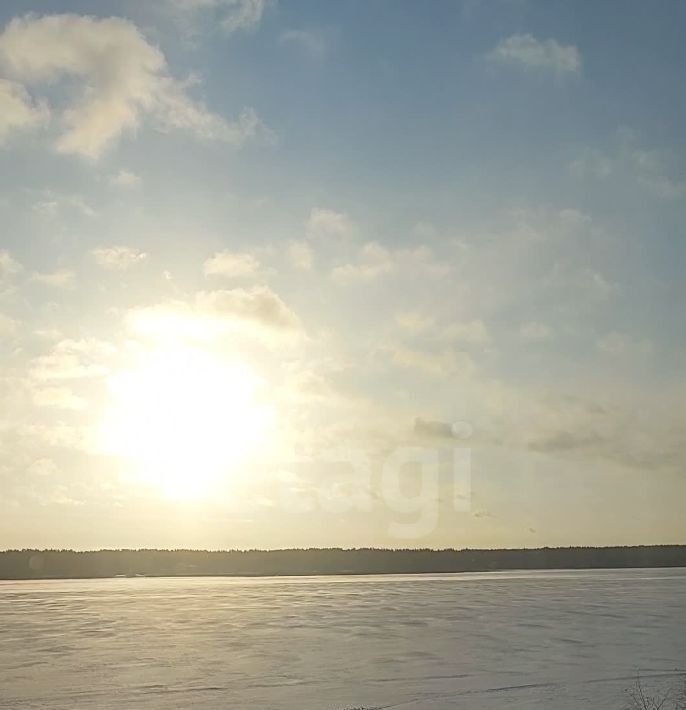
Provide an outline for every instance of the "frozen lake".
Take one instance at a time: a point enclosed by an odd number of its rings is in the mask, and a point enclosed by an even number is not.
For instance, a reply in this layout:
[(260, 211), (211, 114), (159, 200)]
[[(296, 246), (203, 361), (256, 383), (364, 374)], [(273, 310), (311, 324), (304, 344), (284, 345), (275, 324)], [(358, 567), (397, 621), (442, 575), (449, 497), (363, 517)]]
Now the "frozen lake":
[(686, 569), (400, 576), (293, 578), (149, 578), (76, 581), (0, 582), (0, 708), (15, 710), (39, 709), (142, 710), (201, 707), (210, 710), (335, 710), (358, 707), (416, 710), (515, 708), (537, 709), (624, 708), (624, 691), (639, 670), (650, 682), (669, 683), (686, 664)]

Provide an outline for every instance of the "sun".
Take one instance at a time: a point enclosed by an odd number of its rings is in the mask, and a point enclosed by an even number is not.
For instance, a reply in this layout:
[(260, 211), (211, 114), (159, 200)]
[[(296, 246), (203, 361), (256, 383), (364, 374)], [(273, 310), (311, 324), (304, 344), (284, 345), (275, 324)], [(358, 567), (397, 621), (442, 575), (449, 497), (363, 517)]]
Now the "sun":
[(124, 458), (130, 471), (139, 482), (154, 486), (170, 498), (191, 500), (209, 496), (265, 440), (273, 418), (273, 410), (259, 397), (263, 382), (246, 364), (224, 359), (204, 350), (188, 347), (167, 347), (144, 353), (134, 368), (112, 375), (108, 381), (110, 404), (102, 424), (102, 435), (106, 452)]

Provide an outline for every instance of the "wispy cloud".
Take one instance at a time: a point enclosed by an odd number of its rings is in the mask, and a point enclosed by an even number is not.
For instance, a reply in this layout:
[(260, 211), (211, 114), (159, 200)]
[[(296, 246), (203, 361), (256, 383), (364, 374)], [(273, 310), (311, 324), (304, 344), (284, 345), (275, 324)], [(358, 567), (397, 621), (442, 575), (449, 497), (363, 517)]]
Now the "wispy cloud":
[(66, 339), (59, 342), (46, 354), (38, 356), (31, 361), (29, 371), (32, 378), (37, 381), (52, 381), (85, 379), (104, 376), (110, 370), (106, 362), (116, 351), (110, 343), (93, 338), (77, 340)]
[(40, 193), (40, 198), (33, 204), (31, 208), (34, 213), (45, 218), (53, 218), (57, 216), (61, 213), (70, 212), (75, 212), (86, 217), (93, 217), (97, 214), (95, 209), (81, 196), (77, 194), (66, 194), (52, 190), (45, 190)]
[(516, 66), (526, 70), (535, 70), (548, 72), (560, 76), (579, 73), (581, 69), (581, 58), (578, 48), (573, 45), (564, 45), (553, 39), (540, 40), (530, 34), (515, 34), (499, 42), (488, 56), (494, 62)]
[(115, 270), (124, 270), (147, 259), (147, 254), (139, 249), (133, 247), (121, 245), (96, 248), (91, 253), (97, 264), (103, 268)]
[(328, 43), (326, 35), (322, 30), (302, 29), (290, 29), (281, 33), (279, 40), (281, 44), (293, 46), (300, 49), (312, 58), (321, 58), (326, 55), (328, 48)]
[(46, 123), (49, 119), (49, 111), (44, 102), (36, 103), (22, 85), (5, 79), (0, 79), (0, 146), (12, 133), (25, 130), (29, 130)]
[(654, 346), (650, 340), (642, 337), (638, 338), (622, 333), (616, 331), (612, 331), (598, 339), (597, 344), (599, 351), (611, 357), (641, 357), (651, 355), (654, 351)]
[(618, 143), (606, 151), (593, 148), (585, 148), (571, 163), (569, 167), (571, 174), (578, 179), (593, 179), (598, 180), (632, 178), (639, 185), (657, 197), (664, 200), (678, 200), (686, 197), (686, 179), (678, 175), (668, 154), (664, 151), (643, 146), (633, 130), (622, 128), (617, 133)]
[(397, 367), (416, 370), (435, 377), (459, 374), (467, 375), (474, 370), (474, 364), (469, 354), (449, 349), (445, 349), (438, 351), (408, 347), (403, 345), (393, 345), (382, 348), (382, 352), (386, 352), (391, 362)]
[(74, 286), (75, 276), (74, 272), (67, 270), (59, 270), (54, 272), (44, 273), (36, 273), (33, 275), (31, 280), (37, 283), (53, 287), (62, 288), (71, 288)]
[(183, 31), (192, 34), (197, 31), (197, 24), (202, 16), (207, 16), (228, 36), (240, 31), (251, 31), (258, 27), (267, 8), (271, 4), (269, 0), (167, 0), (173, 16)]
[(140, 176), (126, 169), (121, 169), (120, 171), (110, 177), (109, 181), (112, 186), (120, 188), (129, 189), (137, 188), (141, 186), (142, 180)]

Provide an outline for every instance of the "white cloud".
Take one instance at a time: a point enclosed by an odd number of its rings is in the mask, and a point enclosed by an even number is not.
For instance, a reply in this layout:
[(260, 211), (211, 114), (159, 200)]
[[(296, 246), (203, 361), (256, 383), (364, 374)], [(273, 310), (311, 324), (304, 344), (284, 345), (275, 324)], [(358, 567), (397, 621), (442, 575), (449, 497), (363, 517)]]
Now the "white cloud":
[(183, 128), (202, 139), (219, 140), (236, 144), (256, 135), (262, 129), (258, 118), (248, 108), (236, 123), (230, 123), (186, 95), (187, 83), (179, 82), (169, 75), (165, 57), (159, 49), (148, 42), (132, 22), (119, 18), (98, 19), (94, 17), (66, 14), (39, 17), (31, 15), (11, 20), (0, 35), (0, 63), (14, 79), (32, 85), (53, 83), (65, 77), (75, 77), (83, 81), (84, 86), (80, 96), (61, 111), (63, 130), (55, 145), (59, 152), (76, 154), (95, 159), (124, 132), (138, 128), (142, 115), (151, 115), (161, 128)]
[(298, 269), (306, 271), (312, 268), (314, 260), (314, 255), (312, 250), (307, 243), (300, 241), (291, 241), (288, 246), (287, 253), (288, 258), (292, 266)]
[(34, 102), (22, 85), (0, 78), (0, 144), (4, 143), (8, 136), (15, 131), (31, 129), (46, 123), (49, 117), (49, 112), (45, 104)]
[(325, 208), (313, 208), (310, 213), (306, 226), (307, 234), (310, 238), (324, 237), (343, 237), (349, 235), (352, 229), (352, 224), (347, 215)]
[(121, 169), (120, 171), (111, 177), (109, 182), (113, 186), (128, 189), (136, 188), (140, 186), (142, 182), (141, 177), (126, 169)]
[(248, 253), (231, 252), (227, 250), (217, 253), (211, 258), (206, 261), (203, 266), (204, 276), (244, 277), (253, 275), (260, 269), (260, 262), (252, 255)]
[(29, 372), (33, 380), (42, 381), (69, 380), (104, 376), (110, 370), (105, 361), (113, 355), (115, 351), (112, 345), (106, 342), (90, 338), (79, 340), (65, 339), (56, 344), (48, 354), (36, 357), (31, 362)]
[(297, 330), (301, 326), (296, 314), (286, 305), (282, 299), (267, 286), (255, 286), (249, 289), (238, 288), (229, 290), (218, 290), (198, 293), (196, 299), (197, 306), (203, 311), (208, 312), (220, 317), (226, 317), (256, 323), (264, 327), (279, 330)]
[(115, 270), (124, 270), (147, 259), (147, 254), (135, 248), (121, 245), (97, 248), (91, 252), (97, 264), (103, 268)]
[(618, 178), (629, 175), (641, 186), (659, 198), (666, 200), (676, 200), (686, 198), (686, 180), (674, 174), (669, 155), (662, 151), (646, 148), (638, 144), (635, 133), (628, 128), (618, 130), (620, 145), (607, 154), (595, 149), (587, 148), (570, 164), (570, 173), (580, 179), (592, 178), (605, 179), (611, 176)]
[(332, 271), (332, 278), (340, 283), (355, 281), (369, 281), (389, 272), (394, 268), (393, 256), (390, 251), (375, 242), (369, 242), (364, 245), (360, 251), (360, 259), (358, 263), (351, 263), (335, 267)]
[(522, 339), (529, 341), (540, 341), (549, 340), (552, 336), (552, 329), (548, 326), (542, 323), (535, 321), (524, 323), (520, 328), (519, 333)]
[(313, 30), (292, 29), (282, 32), (279, 38), (280, 43), (298, 47), (313, 58), (322, 58), (326, 53), (328, 48), (328, 44), (324, 35), (321, 31)]
[(94, 217), (98, 213), (80, 196), (60, 193), (52, 190), (41, 191), (41, 199), (37, 200), (32, 206), (32, 211), (41, 217), (50, 219), (55, 217), (62, 212), (74, 211), (86, 217)]
[(45, 285), (60, 288), (69, 288), (74, 285), (75, 273), (68, 270), (60, 270), (49, 273), (36, 273), (32, 276), (31, 280)]
[(390, 250), (377, 242), (367, 242), (359, 250), (356, 261), (334, 267), (331, 273), (333, 279), (340, 283), (344, 283), (360, 281), (371, 281), (379, 277), (396, 271), (414, 279), (420, 271), (434, 278), (442, 277), (450, 271), (450, 266), (444, 262), (437, 261), (432, 250), (425, 245), (395, 250)]
[(223, 142), (237, 146), (251, 139), (262, 139), (265, 143), (272, 144), (276, 142), (276, 136), (268, 127), (264, 125), (252, 108), (243, 108), (236, 121), (227, 121), (222, 116), (210, 112), (203, 103), (191, 100), (185, 93), (185, 87), (168, 78), (164, 83), (166, 89), (159, 94), (157, 118), (158, 124), (162, 129), (179, 129), (186, 130), (200, 140)]
[(268, 341), (275, 337), (280, 340), (297, 335), (301, 332), (301, 325), (298, 317), (279, 296), (266, 286), (255, 286), (249, 289), (241, 288), (198, 292), (192, 302), (177, 301), (133, 309), (126, 314), (126, 325), (135, 334), (158, 339), (185, 339), (211, 342), (226, 333), (238, 333)]
[(218, 4), (225, 8), (220, 24), (224, 32), (231, 34), (239, 30), (248, 30), (257, 26), (262, 18), (266, 5), (265, 0), (219, 0)]
[(224, 33), (230, 35), (240, 31), (250, 31), (258, 26), (268, 4), (266, 0), (169, 0), (177, 20), (186, 29), (192, 29), (193, 20), (199, 13), (212, 12), (217, 19), (217, 23)]
[(489, 55), (490, 59), (502, 63), (516, 65), (528, 70), (541, 70), (550, 72), (560, 76), (567, 74), (578, 74), (581, 68), (581, 58), (577, 47), (573, 45), (563, 45), (553, 39), (539, 40), (530, 34), (515, 34), (499, 42)]

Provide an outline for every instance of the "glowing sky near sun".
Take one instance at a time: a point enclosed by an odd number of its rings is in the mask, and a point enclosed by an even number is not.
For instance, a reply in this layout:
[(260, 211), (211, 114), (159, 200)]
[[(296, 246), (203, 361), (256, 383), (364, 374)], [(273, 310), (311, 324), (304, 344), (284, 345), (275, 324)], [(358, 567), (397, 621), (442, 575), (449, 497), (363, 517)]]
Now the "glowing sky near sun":
[[(229, 547), (355, 545), (484, 546), (683, 542), (685, 345), (683, 324), (686, 194), (683, 3), (522, 1), (344, 2), (253, 0), (53, 2), (5, 1), (0, 11), (0, 547), (200, 546)], [(435, 509), (421, 510), (414, 499), (434, 490), (410, 465), (396, 481), (384, 476), (384, 463), (400, 451), (436, 453)], [(454, 450), (469, 451), (470, 478), (452, 476)], [(425, 516), (416, 537), (398, 538), (397, 523)], [(345, 466), (361, 461), (357, 479)]]

